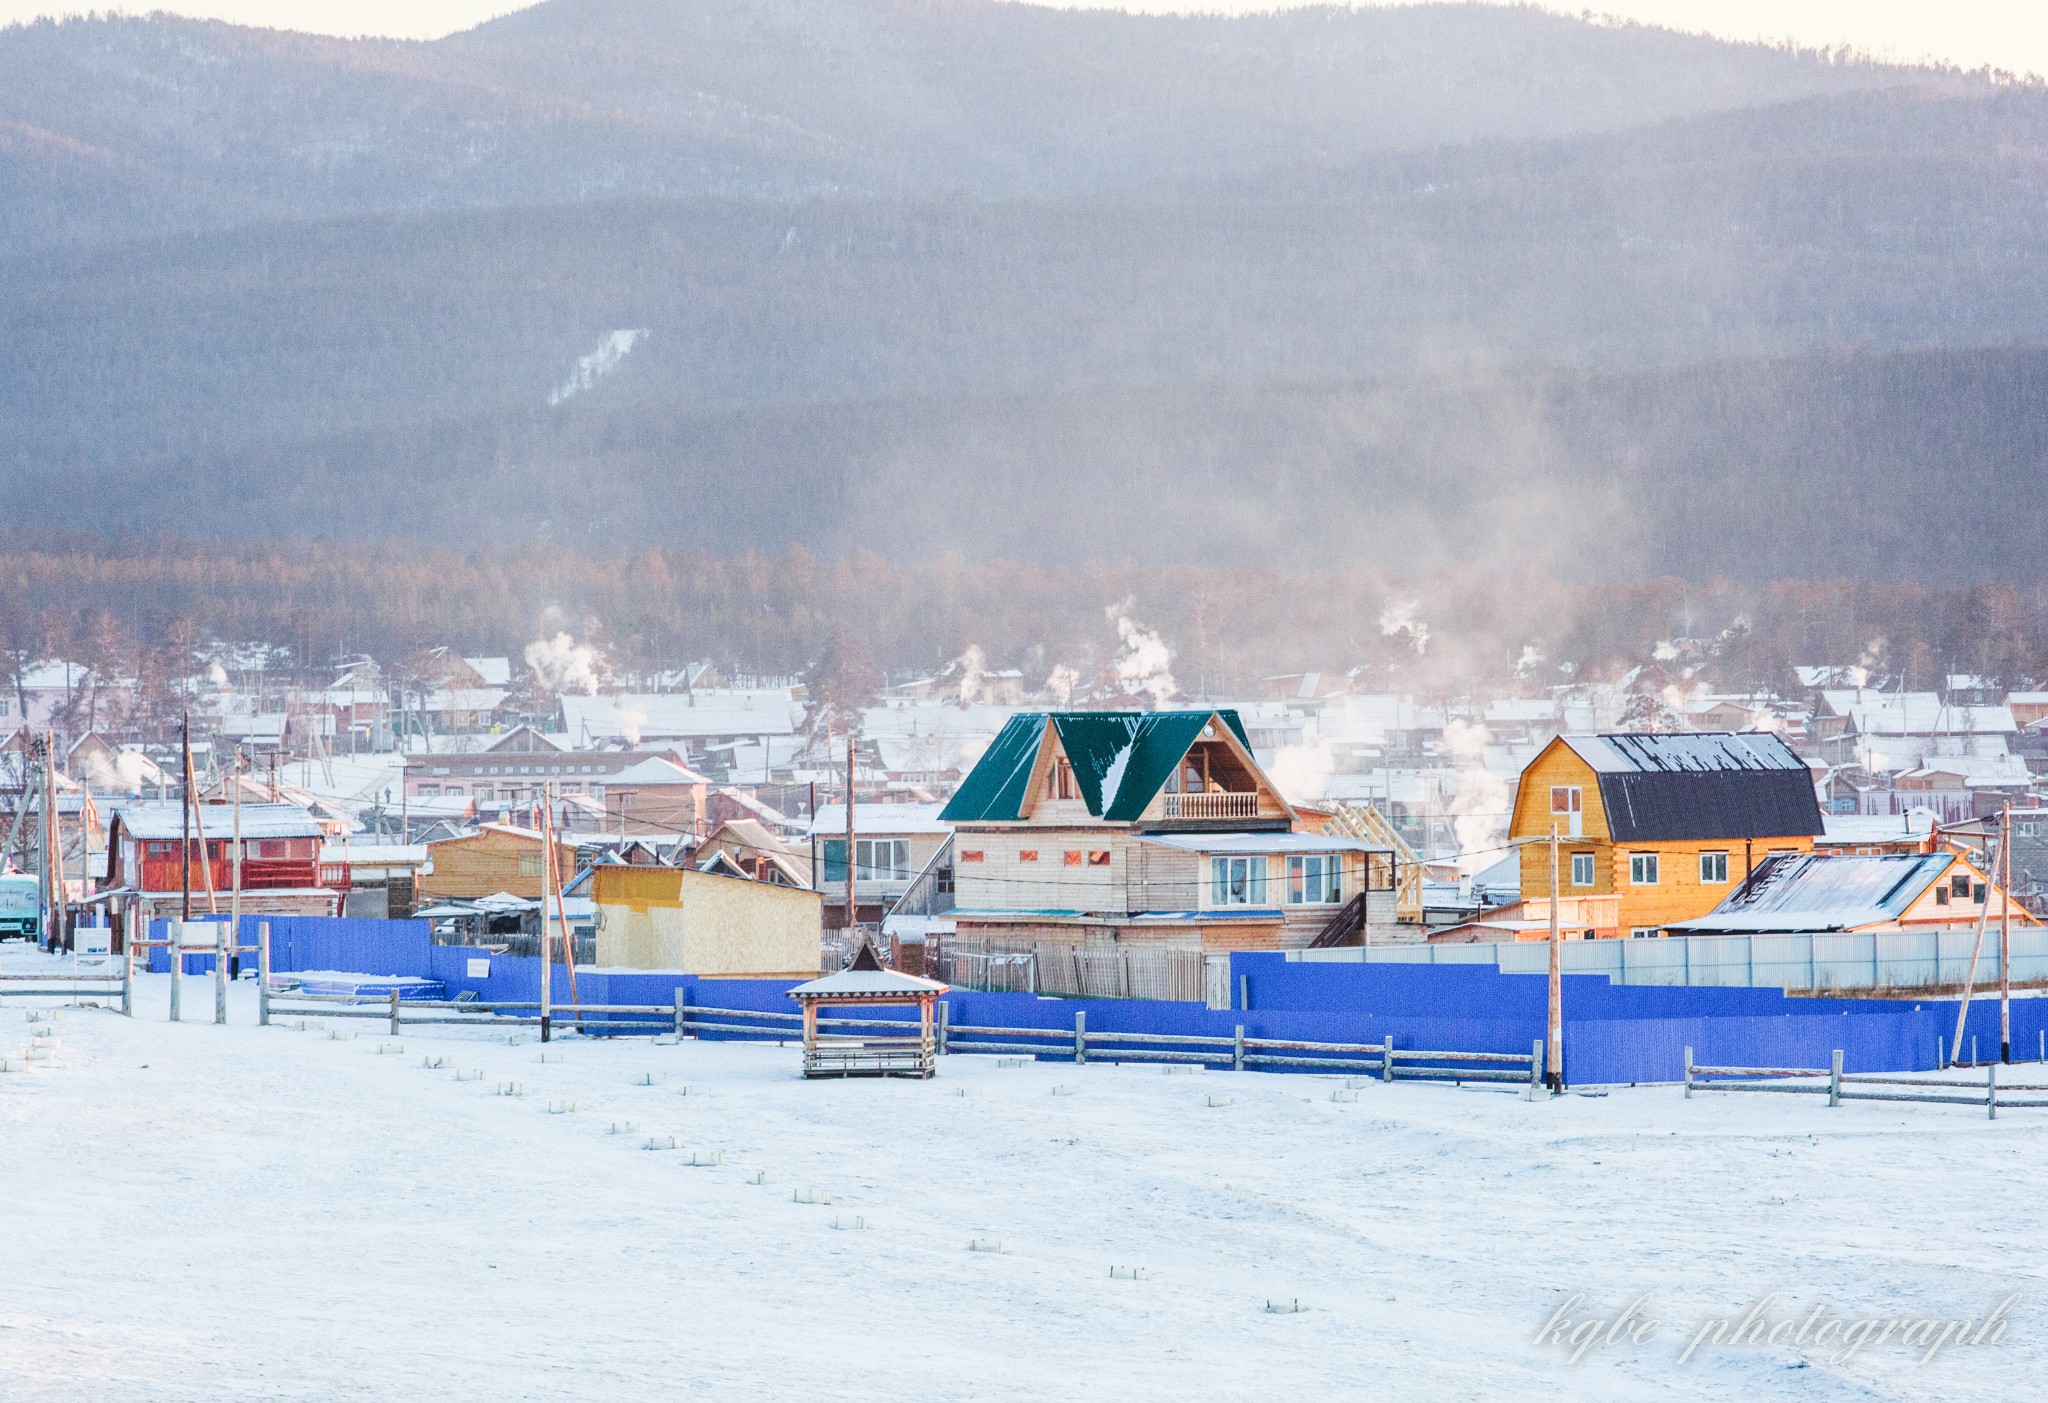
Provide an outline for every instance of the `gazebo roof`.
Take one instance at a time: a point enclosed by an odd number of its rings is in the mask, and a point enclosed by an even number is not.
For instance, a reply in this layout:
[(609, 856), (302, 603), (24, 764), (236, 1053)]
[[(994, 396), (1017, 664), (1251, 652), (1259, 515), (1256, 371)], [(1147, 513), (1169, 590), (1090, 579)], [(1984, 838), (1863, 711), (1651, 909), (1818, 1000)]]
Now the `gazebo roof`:
[(787, 991), (789, 996), (801, 1000), (873, 1000), (885, 998), (917, 999), (947, 992), (949, 986), (942, 982), (906, 974), (883, 967), (870, 945), (863, 945), (849, 968), (794, 987)]
[(849, 969), (796, 986), (788, 991), (789, 996), (800, 1000), (841, 998), (856, 999), (889, 996), (913, 998), (944, 993), (950, 987), (945, 983), (888, 970)]

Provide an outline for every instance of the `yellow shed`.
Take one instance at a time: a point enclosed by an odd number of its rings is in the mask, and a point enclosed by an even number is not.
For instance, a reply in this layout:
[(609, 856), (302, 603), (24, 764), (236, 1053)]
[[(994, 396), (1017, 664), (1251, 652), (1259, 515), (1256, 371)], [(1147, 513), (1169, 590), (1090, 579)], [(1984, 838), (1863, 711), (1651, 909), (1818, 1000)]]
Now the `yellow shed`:
[[(1655, 935), (1666, 926), (1708, 914), (1772, 854), (1811, 852), (1823, 824), (1811, 771), (1780, 737), (1764, 733), (1588, 734), (1556, 737), (1522, 773), (1509, 833), (1516, 839), (1541, 839), (1558, 832), (1558, 894), (1564, 897), (1618, 895), (1617, 935)], [(1530, 841), (1520, 849), (1523, 898), (1547, 898), (1552, 894), (1550, 844)]]
[(822, 898), (817, 892), (693, 869), (658, 866), (602, 865), (591, 868), (591, 897), (597, 912), (596, 963), (602, 967), (675, 970), (705, 976), (736, 977), (816, 977), (821, 970)]

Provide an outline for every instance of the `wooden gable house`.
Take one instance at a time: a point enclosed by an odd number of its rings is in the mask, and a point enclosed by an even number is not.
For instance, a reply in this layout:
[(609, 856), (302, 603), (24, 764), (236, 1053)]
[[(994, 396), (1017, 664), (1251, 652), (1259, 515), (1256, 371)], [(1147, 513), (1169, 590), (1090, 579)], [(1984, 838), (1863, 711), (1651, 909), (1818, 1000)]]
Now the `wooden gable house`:
[(1263, 772), (1234, 710), (1028, 713), (1012, 717), (939, 816), (954, 832), (955, 923), (961, 935), (1154, 940), (1221, 951), (1362, 941), (1369, 924), (1393, 925), (1394, 859), (1390, 848), (1318, 831), (1317, 817), (1298, 811)]
[(1558, 896), (1619, 896), (1615, 935), (1653, 935), (1666, 926), (1706, 915), (1772, 855), (1811, 852), (1824, 827), (1812, 772), (1781, 738), (1765, 733), (1573, 734), (1553, 739), (1523, 771), (1509, 829), (1521, 843), (1521, 891), (1525, 900), (1552, 896), (1550, 832), (1559, 833)]

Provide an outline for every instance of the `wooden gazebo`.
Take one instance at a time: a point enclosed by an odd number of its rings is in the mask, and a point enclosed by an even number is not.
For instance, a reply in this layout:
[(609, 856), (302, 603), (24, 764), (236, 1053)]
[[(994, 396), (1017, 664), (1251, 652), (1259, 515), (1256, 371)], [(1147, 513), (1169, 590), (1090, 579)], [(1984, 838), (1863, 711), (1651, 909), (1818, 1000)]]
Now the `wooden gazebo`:
[[(864, 946), (848, 969), (792, 988), (788, 994), (801, 1005), (803, 1017), (803, 1070), (805, 1077), (892, 1076), (930, 1078), (936, 1071), (935, 1004), (950, 986), (940, 982), (885, 969), (870, 946)], [(908, 1036), (849, 1034), (823, 1035), (819, 1032), (820, 1010), (855, 1007), (914, 1006), (918, 1009), (918, 1032)]]

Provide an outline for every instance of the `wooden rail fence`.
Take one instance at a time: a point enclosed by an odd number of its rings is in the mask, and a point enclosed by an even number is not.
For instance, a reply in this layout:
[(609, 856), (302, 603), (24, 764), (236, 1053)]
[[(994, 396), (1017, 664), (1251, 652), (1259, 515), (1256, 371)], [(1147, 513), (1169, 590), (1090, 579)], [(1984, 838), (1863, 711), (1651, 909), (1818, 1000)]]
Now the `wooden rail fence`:
[[(1995, 1119), (1999, 1108), (2048, 1108), (2048, 1098), (2025, 1093), (2048, 1093), (2048, 1084), (2014, 1083), (1999, 1085), (1997, 1063), (1986, 1064), (1984, 1083), (1877, 1074), (1844, 1074), (1842, 1050), (1834, 1050), (1829, 1069), (1710, 1066), (1695, 1065), (1693, 1048), (1685, 1048), (1685, 1097), (1690, 1098), (1698, 1091), (1811, 1095), (1825, 1095), (1830, 1108), (1852, 1100), (1984, 1106), (1988, 1118)], [(1906, 1088), (1901, 1090), (1863, 1090), (1867, 1087)]]
[[(1240, 1024), (1231, 1037), (1088, 1030), (1085, 1012), (1076, 1014), (1073, 1028), (1020, 1028), (951, 1024), (948, 1006), (941, 1004), (937, 1036), (939, 1053), (1007, 1053), (1075, 1061), (1183, 1063), (1245, 1069), (1263, 1067), (1372, 1074), (1384, 1081), (1411, 1080), (1512, 1083), (1536, 1090), (1542, 1085), (1544, 1050), (1540, 1039), (1524, 1054), (1397, 1048), (1391, 1036), (1376, 1045), (1265, 1038), (1247, 1035)], [(380, 1019), (394, 1035), (407, 1026), (540, 1027), (539, 1003), (402, 999), (396, 989), (371, 995), (274, 992), (263, 990), (258, 1020), (267, 1024), (276, 1015)], [(673, 1005), (558, 1005), (550, 1020), (555, 1028), (574, 1027), (589, 1033), (645, 1034), (656, 1029), (682, 1037), (699, 1032), (791, 1042), (801, 1038), (801, 1014), (690, 1005), (678, 989)], [(819, 1018), (818, 1028), (843, 1036), (870, 1034), (880, 1043), (899, 1038), (918, 1025), (898, 1020)]]

